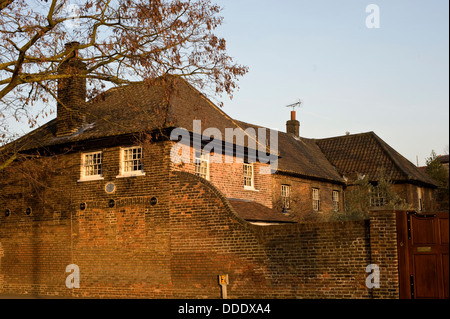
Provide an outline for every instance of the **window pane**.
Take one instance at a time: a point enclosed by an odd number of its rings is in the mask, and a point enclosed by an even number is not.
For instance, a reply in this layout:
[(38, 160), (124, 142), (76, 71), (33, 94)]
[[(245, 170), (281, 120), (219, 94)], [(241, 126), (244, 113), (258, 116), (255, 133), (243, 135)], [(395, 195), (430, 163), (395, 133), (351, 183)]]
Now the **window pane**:
[(86, 154), (84, 154), (84, 176), (94, 176), (101, 175), (102, 173), (102, 152)]
[(244, 163), (243, 169), (244, 173), (244, 186), (253, 187), (253, 165), (251, 164)]
[(319, 211), (320, 209), (319, 191), (319, 189), (315, 188), (312, 189), (313, 206), (313, 210), (315, 211)]
[(142, 159), (142, 148), (140, 147), (134, 147), (132, 148), (128, 148), (123, 150), (123, 171), (126, 172), (141, 171), (143, 170)]
[(333, 209), (335, 212), (339, 211), (339, 192), (337, 191), (333, 191), (332, 193)]
[(198, 154), (196, 151), (195, 166), (195, 174), (203, 178), (208, 179), (208, 172), (209, 160), (209, 156), (207, 155), (200, 155), (199, 151)]
[(384, 194), (381, 192), (379, 190), (376, 186), (374, 189), (374, 191), (371, 191), (370, 202), (371, 206), (377, 207), (381, 207), (385, 205), (385, 201)]
[(281, 194), (283, 207), (287, 209), (290, 208), (290, 186), (288, 185), (281, 185)]

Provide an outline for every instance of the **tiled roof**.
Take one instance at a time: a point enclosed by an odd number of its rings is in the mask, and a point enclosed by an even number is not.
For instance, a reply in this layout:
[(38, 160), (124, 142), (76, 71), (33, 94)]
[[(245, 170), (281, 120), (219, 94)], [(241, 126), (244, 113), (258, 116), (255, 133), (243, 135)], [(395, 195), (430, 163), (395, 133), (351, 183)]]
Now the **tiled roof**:
[[(201, 120), (201, 131), (207, 128), (218, 128), (224, 140), (226, 127), (243, 131), (249, 128), (257, 130), (260, 126), (239, 121), (231, 118), (202, 94), (185, 81), (174, 76), (167, 79), (159, 79), (151, 85), (137, 84), (109, 90), (98, 97), (88, 102), (86, 120), (86, 125), (70, 136), (56, 137), (56, 119), (51, 121), (7, 146), (22, 150), (30, 150), (52, 146), (105, 138), (156, 130), (166, 128), (181, 127), (193, 132), (193, 120)], [(413, 181), (433, 185), (432, 180), (372, 132), (317, 140), (298, 137), (278, 131), (278, 147), (269, 146), (279, 154), (278, 173), (293, 174), (307, 178), (343, 183), (342, 175), (348, 176), (354, 173), (367, 174), (375, 178), (383, 167), (391, 179), (399, 181)], [(248, 147), (248, 138), (244, 143)]]
[(440, 155), (439, 154), (438, 159), (442, 164), (447, 163), (448, 165), (449, 161), (449, 155)]
[[(278, 132), (278, 150), (279, 154), (278, 167), (278, 173), (291, 174), (298, 175), (303, 177), (342, 183), (345, 182), (338, 171), (329, 162), (313, 139), (304, 138), (302, 137), (298, 138), (283, 132)], [(260, 127), (255, 125), (238, 121), (239, 125), (243, 128), (253, 127), (256, 129)]]
[(356, 174), (363, 174), (368, 176), (372, 180), (377, 180), (383, 171), (392, 181), (397, 181), (414, 182), (429, 185), (434, 185), (433, 181), (413, 164), (396, 151), (373, 132), (366, 132), (368, 133), (355, 134), (323, 139), (317, 139), (316, 142), (331, 164), (335, 166), (342, 175), (350, 177)]
[(236, 127), (232, 119), (224, 115), (223, 111), (213, 104), (184, 80), (173, 78), (174, 82), (169, 82), (164, 84), (159, 81), (150, 86), (143, 84), (136, 84), (108, 90), (97, 98), (88, 102), (86, 121), (86, 125), (77, 132), (69, 136), (61, 137), (56, 137), (56, 119), (16, 141), (22, 150), (76, 142), (94, 139), (172, 127), (182, 127), (192, 132), (194, 119), (201, 120), (202, 128), (215, 127), (222, 131), (227, 127)]
[[(56, 137), (56, 118), (41, 127), (12, 143), (17, 149), (28, 150), (64, 144), (69, 144), (95, 139), (166, 128), (181, 127), (193, 132), (193, 120), (200, 120), (202, 131), (208, 128), (217, 128), (225, 138), (225, 128), (240, 129), (244, 132), (248, 127), (259, 128), (259, 126), (235, 120), (230, 117), (185, 81), (174, 77), (172, 82), (163, 83), (157, 82), (151, 86), (143, 84), (126, 86), (109, 90), (97, 98), (88, 102), (86, 125), (77, 132), (69, 136), (61, 137)], [(278, 167), (280, 172), (296, 174), (307, 177), (343, 183), (343, 180), (337, 171), (327, 160), (313, 140), (309, 139), (297, 139), (287, 133), (278, 132), (278, 151), (280, 156)], [(249, 139), (245, 138), (244, 142), (247, 147)]]
[(239, 216), (246, 220), (250, 222), (255, 222), (278, 223), (295, 223), (295, 221), (288, 216), (280, 212), (276, 211), (256, 202), (247, 200), (232, 199), (228, 199), (230, 203)]

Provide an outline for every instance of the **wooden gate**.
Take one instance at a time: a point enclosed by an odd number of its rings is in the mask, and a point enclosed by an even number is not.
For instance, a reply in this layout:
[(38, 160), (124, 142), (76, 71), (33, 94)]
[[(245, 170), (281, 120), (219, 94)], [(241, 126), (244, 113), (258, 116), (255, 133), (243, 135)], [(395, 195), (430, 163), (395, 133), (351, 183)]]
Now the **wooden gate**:
[(399, 277), (400, 299), (438, 299), (449, 298), (449, 213), (442, 213), (420, 214), (414, 212), (397, 212), (397, 233), (399, 265)]

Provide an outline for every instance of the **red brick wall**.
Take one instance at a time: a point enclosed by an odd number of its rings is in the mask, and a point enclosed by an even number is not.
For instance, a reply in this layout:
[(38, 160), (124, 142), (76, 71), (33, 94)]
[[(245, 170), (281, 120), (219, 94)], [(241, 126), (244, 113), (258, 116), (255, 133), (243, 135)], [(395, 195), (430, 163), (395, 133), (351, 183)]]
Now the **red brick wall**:
[[(2, 210), (0, 216), (0, 239), (4, 252), (2, 267), (3, 285), (6, 292), (63, 295), (73, 294), (85, 296), (123, 296), (124, 291), (132, 291), (129, 295), (142, 296), (141, 292), (145, 290), (145, 296), (162, 297), (159, 292), (160, 279), (166, 285), (171, 283), (163, 273), (167, 273), (168, 231), (169, 151), (167, 143), (154, 143), (145, 146), (144, 157), (145, 176), (124, 178), (115, 178), (119, 173), (119, 147), (106, 148), (98, 147), (87, 151), (103, 150), (103, 180), (80, 182), (81, 153), (75, 153), (14, 165), (6, 172), (2, 172), (0, 203)], [(81, 269), (82, 290), (70, 290), (65, 287), (65, 266), (76, 263)], [(112, 181), (116, 186), (116, 191), (110, 195), (105, 192), (105, 185)], [(154, 206), (149, 204), (151, 197), (157, 197), (159, 203)], [(29, 217), (25, 213), (26, 207), (32, 207), (33, 213)], [(151, 288), (141, 289), (146, 280), (151, 283)], [(108, 202), (115, 199), (116, 207), (108, 208)], [(12, 210), (11, 216), (5, 218), (4, 209)], [(87, 209), (80, 210), (80, 203), (86, 203)], [(147, 264), (150, 260), (157, 260), (150, 268)], [(47, 169), (52, 171), (50, 175), (45, 174)], [(167, 297), (167, 288), (162, 296)], [(34, 171), (36, 176), (29, 175)]]
[[(257, 162), (254, 165), (254, 176), (255, 180), (254, 190), (249, 190), (244, 188), (244, 179), (243, 164), (242, 159), (240, 162), (233, 158), (221, 154), (219, 158), (220, 163), (214, 162), (212, 160), (213, 155), (211, 155), (210, 164), (210, 174), (209, 179), (227, 198), (231, 198), (252, 200), (268, 207), (272, 208), (272, 176), (269, 174), (260, 174), (260, 169), (263, 167), (269, 169), (270, 165)], [(195, 173), (195, 166), (192, 159), (193, 150), (191, 147), (191, 158), (190, 163), (176, 164), (172, 164), (173, 170)]]
[[(368, 221), (337, 223), (313, 223), (265, 227), (248, 224), (237, 216), (218, 187), (188, 172), (170, 171), (169, 143), (155, 143), (145, 148), (144, 164), (147, 175), (133, 178), (117, 178), (119, 147), (104, 149), (104, 180), (78, 183), (81, 156), (78, 152), (38, 162), (39, 166), (52, 167), (55, 172), (50, 177), (36, 176), (33, 183), (20, 178), (11, 186), (7, 181), (19, 176), (17, 172), (33, 172), (29, 163), (13, 166), (17, 173), (12, 176), (2, 172), (0, 206), (14, 211), (10, 217), (0, 214), (0, 263), (1, 293), (96, 297), (197, 298), (220, 298), (217, 275), (228, 274), (230, 281), (228, 293), (230, 298), (348, 298), (395, 297), (395, 279), (395, 258), (382, 259), (392, 253), (393, 240), (386, 240), (383, 236), (391, 237), (393, 220), (386, 218), (376, 218), (377, 231), (369, 230)], [(365, 287), (365, 267), (373, 262), (374, 252), (382, 268), (382, 288), (378, 295)], [(68, 289), (65, 285), (65, 266), (76, 263), (80, 269), (80, 288)], [(117, 188), (114, 194), (107, 194), (103, 186), (112, 180)], [(28, 217), (24, 212), (27, 207), (33, 207), (33, 213)], [(115, 207), (107, 207), (110, 199), (115, 199)], [(84, 211), (79, 208), (82, 201), (88, 206)], [(159, 200), (155, 206), (151, 204), (152, 196)]]
[(372, 211), (370, 214), (370, 235), (371, 257), (371, 263), (379, 266), (381, 284), (379, 289), (372, 289), (373, 298), (399, 298), (398, 256), (397, 245), (396, 215), (395, 211)]
[[(115, 208), (107, 208), (103, 201), (87, 202), (89, 208), (83, 211), (74, 209), (70, 217), (48, 220), (18, 217), (1, 219), (0, 241), (4, 250), (0, 271), (3, 276), (2, 293), (25, 293), (95, 297), (204, 298), (220, 298), (220, 290), (216, 276), (226, 273), (230, 279), (228, 294), (230, 298), (370, 298), (372, 292), (365, 287), (365, 268), (371, 261), (371, 246), (380, 232), (369, 233), (367, 222), (319, 223), (263, 227), (248, 224), (236, 216), (218, 189), (202, 179), (184, 172), (174, 172), (170, 180), (169, 205), (160, 210), (149, 202), (150, 197), (139, 196), (117, 200)], [(81, 288), (69, 290), (65, 286), (65, 266), (73, 263), (80, 267)], [(386, 292), (376, 297), (393, 297), (391, 280)], [(385, 219), (377, 219), (377, 225), (381, 227)], [(381, 241), (379, 247), (386, 247)]]
[(396, 193), (410, 205), (410, 209), (419, 211), (419, 193), (421, 193), (422, 199), (422, 209), (424, 212), (428, 211), (432, 211), (436, 209), (434, 206), (432, 195), (433, 191), (429, 188), (410, 184), (394, 184), (393, 188)]
[(16, 216), (11, 216), (8, 221), (0, 220), (0, 241), (3, 251), (0, 261), (0, 292), (18, 294), (51, 295), (68, 293), (65, 283), (65, 268), (70, 262), (70, 227), (67, 221), (49, 220), (35, 221), (31, 218), (20, 218)]
[[(318, 181), (312, 181), (288, 175), (274, 174), (272, 183), (274, 208), (282, 211), (281, 189), (281, 185), (290, 185), (291, 187), (290, 206), (292, 207), (287, 211), (298, 221), (324, 221), (328, 219), (333, 210), (332, 191), (339, 191), (339, 198), (340, 210), (343, 211), (343, 190), (341, 185)], [(312, 195), (312, 188), (318, 188), (320, 197), (320, 209), (318, 213), (313, 210)]]

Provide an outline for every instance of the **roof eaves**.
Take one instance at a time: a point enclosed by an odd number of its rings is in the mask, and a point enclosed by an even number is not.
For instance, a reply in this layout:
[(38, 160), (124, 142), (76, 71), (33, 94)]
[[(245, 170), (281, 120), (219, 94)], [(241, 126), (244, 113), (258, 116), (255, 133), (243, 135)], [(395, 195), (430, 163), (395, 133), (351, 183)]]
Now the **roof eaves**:
[[(421, 184), (432, 185), (436, 186), (429, 181), (417, 179), (416, 177), (410, 175), (403, 167), (399, 162), (396, 156), (403, 156), (394, 149), (392, 148), (381, 139), (378, 135), (371, 131), (371, 135), (375, 140), (381, 148), (387, 157), (391, 160), (394, 165), (398, 170), (404, 177), (407, 181), (417, 182)], [(392, 155), (391, 148), (394, 153)], [(410, 163), (413, 165), (415, 164)], [(405, 160), (407, 160), (406, 157)]]
[(280, 169), (279, 169), (275, 172), (278, 174), (282, 174), (289, 175), (306, 179), (310, 179), (313, 180), (326, 182), (335, 183), (343, 185), (345, 184), (345, 182), (343, 178), (337, 179), (335, 179), (320, 177), (303, 173), (290, 170)]

